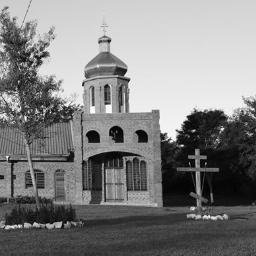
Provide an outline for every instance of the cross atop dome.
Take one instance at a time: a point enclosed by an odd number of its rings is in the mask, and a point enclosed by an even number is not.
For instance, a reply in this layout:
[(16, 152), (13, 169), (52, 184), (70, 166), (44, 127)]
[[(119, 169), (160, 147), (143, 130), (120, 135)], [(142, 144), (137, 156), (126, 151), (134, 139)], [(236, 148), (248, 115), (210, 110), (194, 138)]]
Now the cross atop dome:
[(105, 20), (105, 18), (103, 18), (103, 21), (101, 27), (103, 31), (103, 34), (105, 37), (107, 30), (105, 29), (109, 27), (108, 26)]

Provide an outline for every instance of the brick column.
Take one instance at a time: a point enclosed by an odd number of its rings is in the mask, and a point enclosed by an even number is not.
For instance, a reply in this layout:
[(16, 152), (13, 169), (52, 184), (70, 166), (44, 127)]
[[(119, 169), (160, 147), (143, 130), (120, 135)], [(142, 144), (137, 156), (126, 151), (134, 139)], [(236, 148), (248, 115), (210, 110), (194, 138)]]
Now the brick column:
[(129, 113), (130, 109), (129, 104), (129, 98), (130, 88), (129, 90), (128, 86), (127, 84), (126, 90), (126, 94), (125, 101), (126, 99), (125, 106), (125, 112), (128, 113)]
[(7, 163), (3, 163), (5, 170), (6, 189), (6, 190), (5, 194), (7, 198), (9, 198), (13, 197), (13, 180), (12, 182), (13, 176), (12, 163), (6, 162)]
[(74, 114), (73, 121), (73, 136), (74, 142), (73, 140), (74, 148), (74, 162), (75, 182), (75, 203), (81, 204), (83, 200), (82, 195), (82, 171), (83, 151), (83, 133), (82, 120), (83, 112), (79, 111)]
[(105, 168), (104, 161), (101, 166), (102, 176), (102, 198), (101, 203), (105, 202)]
[(163, 206), (162, 191), (162, 182), (161, 163), (161, 149), (160, 132), (160, 128), (159, 121), (160, 115), (158, 110), (152, 110), (153, 118), (153, 140), (154, 160), (154, 164), (153, 162), (154, 168), (154, 184), (155, 202), (159, 208)]
[(117, 79), (113, 79), (112, 84), (112, 89), (111, 87), (112, 91), (112, 113), (118, 113), (118, 102), (117, 87)]
[(97, 86), (95, 86), (95, 113), (100, 113), (101, 111), (101, 93), (100, 89), (99, 82), (97, 82)]
[(126, 160), (124, 157), (123, 162), (123, 169), (120, 171), (122, 171), (124, 176), (123, 175), (124, 181), (124, 202), (126, 202), (127, 204), (128, 198), (127, 183), (126, 168)]

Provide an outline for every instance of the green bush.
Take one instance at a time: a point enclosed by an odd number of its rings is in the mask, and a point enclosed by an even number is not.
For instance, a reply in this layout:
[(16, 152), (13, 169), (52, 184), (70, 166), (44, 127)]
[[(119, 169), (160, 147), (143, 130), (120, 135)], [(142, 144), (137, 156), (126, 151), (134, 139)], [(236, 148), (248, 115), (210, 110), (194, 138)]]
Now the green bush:
[[(18, 196), (14, 198), (13, 199), (12, 201), (16, 202), (18, 204), (35, 204), (35, 197), (33, 196)], [(43, 204), (47, 204), (52, 203), (52, 199), (44, 198), (39, 197), (39, 201)]]
[(76, 214), (75, 209), (73, 209), (71, 205), (69, 207), (61, 206), (54, 206), (52, 203), (47, 205), (46, 204), (42, 205), (40, 209), (38, 210), (33, 208), (25, 207), (21, 207), (19, 204), (17, 207), (13, 208), (11, 212), (10, 213), (5, 215), (6, 224), (8, 225), (19, 224), (23, 224), (26, 222), (33, 224), (34, 222), (41, 223), (52, 223), (58, 221), (63, 221), (63, 222), (76, 220)]
[(0, 203), (4, 203), (7, 202), (7, 198), (1, 197), (0, 198)]

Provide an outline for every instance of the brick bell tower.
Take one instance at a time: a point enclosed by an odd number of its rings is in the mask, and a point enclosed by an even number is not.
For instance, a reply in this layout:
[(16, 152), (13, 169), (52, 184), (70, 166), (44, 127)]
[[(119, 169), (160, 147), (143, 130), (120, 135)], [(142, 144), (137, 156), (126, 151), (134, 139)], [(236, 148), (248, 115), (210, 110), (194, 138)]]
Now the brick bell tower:
[(83, 95), (84, 107), (83, 111), (78, 112), (73, 120), (75, 153), (76, 193), (76, 203), (85, 204), (109, 204), (162, 206), (161, 161), (159, 111), (143, 112), (130, 113), (129, 104), (129, 84), (130, 78), (125, 76), (128, 69), (127, 65), (117, 57), (111, 53), (110, 48), (111, 38), (105, 34), (105, 28), (106, 24), (102, 25), (104, 34), (98, 39), (99, 49), (99, 53), (85, 66), (84, 73), (85, 78), (82, 84), (84, 90)]
[(98, 39), (99, 49), (99, 54), (90, 61), (85, 67), (84, 74), (86, 79), (83, 82), (84, 92), (83, 96), (84, 104), (84, 110), (86, 114), (111, 113), (129, 113), (129, 91), (128, 84), (131, 78), (125, 77), (128, 68), (126, 64), (110, 52), (110, 48), (111, 38), (105, 35), (105, 32), (104, 35)]

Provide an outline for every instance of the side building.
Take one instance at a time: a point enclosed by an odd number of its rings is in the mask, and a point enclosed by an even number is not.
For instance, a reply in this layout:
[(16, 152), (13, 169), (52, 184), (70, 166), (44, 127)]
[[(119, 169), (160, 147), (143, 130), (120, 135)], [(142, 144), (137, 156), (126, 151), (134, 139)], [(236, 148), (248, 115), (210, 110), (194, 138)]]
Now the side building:
[[(45, 130), (46, 138), (43, 142), (37, 141), (32, 145), (33, 159), (39, 195), (43, 197), (52, 198), (57, 202), (63, 202), (77, 204), (112, 204), (162, 206), (161, 154), (160, 143), (159, 110), (146, 113), (129, 113), (129, 78), (125, 76), (127, 69), (127, 65), (110, 52), (110, 46), (111, 38), (105, 35), (98, 39), (100, 53), (85, 66), (85, 79), (83, 83), (84, 95), (83, 93), (84, 107), (83, 111), (75, 113), (72, 122), (54, 124)], [(1, 197), (11, 197), (19, 195), (33, 195), (32, 184), (25, 156), (25, 152), (21, 138), (16, 130), (6, 129), (1, 129), (0, 144), (0, 189)]]

